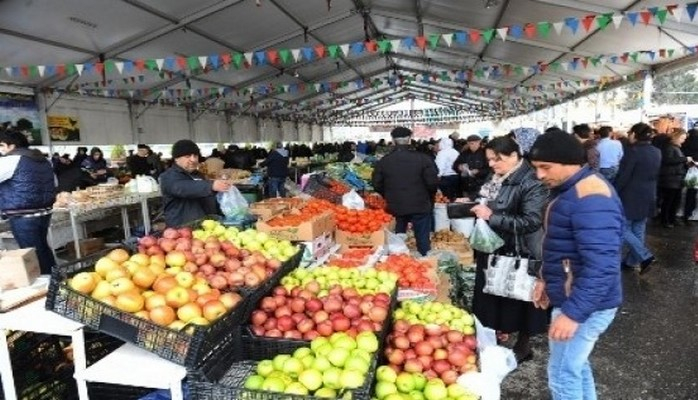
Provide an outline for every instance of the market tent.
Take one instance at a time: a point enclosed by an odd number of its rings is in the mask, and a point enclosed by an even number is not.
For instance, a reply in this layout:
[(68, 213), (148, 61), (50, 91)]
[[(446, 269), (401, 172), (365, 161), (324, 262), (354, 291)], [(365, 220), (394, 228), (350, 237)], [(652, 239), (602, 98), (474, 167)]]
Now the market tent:
[(609, 87), (642, 78), (649, 71), (669, 69), (695, 61), (698, 42), (698, 21), (693, 21), (698, 3), (673, 4), (662, 0), (355, 0), (91, 0), (6, 0), (0, 1), (0, 82), (23, 85), (54, 94), (66, 92), (129, 99), (133, 101), (190, 106), (194, 111), (222, 110), (259, 116), (339, 124), (352, 116), (411, 98), (470, 112), (484, 119), (502, 118), (545, 107), (601, 87)]

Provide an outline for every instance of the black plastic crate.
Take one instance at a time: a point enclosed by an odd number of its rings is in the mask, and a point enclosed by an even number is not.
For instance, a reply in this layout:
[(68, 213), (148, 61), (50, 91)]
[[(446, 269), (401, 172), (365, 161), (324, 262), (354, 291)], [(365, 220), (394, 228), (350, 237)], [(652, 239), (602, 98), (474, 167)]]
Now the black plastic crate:
[(82, 323), (95, 330), (103, 332), (152, 352), (177, 364), (188, 366), (194, 366), (210, 352), (216, 343), (222, 340), (238, 325), (245, 314), (248, 298), (244, 297), (238, 306), (208, 326), (195, 326), (187, 327), (181, 331), (176, 331), (142, 319), (132, 314), (124, 312), (72, 289), (66, 283), (69, 278), (80, 272), (93, 270), (96, 260), (111, 250), (101, 252), (64, 265), (54, 267), (46, 302), (46, 308), (68, 318)]
[(326, 200), (336, 204), (341, 204), (342, 196), (330, 190), (330, 185), (331, 179), (321, 174), (315, 174), (310, 176), (306, 184), (303, 189), (303, 193), (308, 194), (316, 198)]
[(94, 382), (87, 382), (88, 396), (89, 394), (90, 399), (109, 400), (137, 400), (159, 389), (152, 388), (138, 387), (111, 384)]
[(84, 330), (84, 335), (86, 358), (86, 366), (88, 367), (94, 364), (113, 352), (124, 344), (124, 341), (110, 335), (98, 331)]

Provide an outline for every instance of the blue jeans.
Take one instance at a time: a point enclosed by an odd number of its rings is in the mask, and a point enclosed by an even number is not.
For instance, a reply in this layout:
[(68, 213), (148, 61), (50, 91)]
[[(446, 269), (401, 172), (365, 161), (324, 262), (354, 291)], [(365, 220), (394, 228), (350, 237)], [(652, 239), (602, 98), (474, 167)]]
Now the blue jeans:
[(643, 261), (652, 257), (652, 254), (646, 246), (645, 243), (646, 219), (639, 220), (626, 220), (623, 237), (626, 245), (628, 246), (628, 251), (624, 263), (630, 266), (634, 266), (639, 264)]
[[(548, 367), (548, 381), (553, 400), (596, 400), (597, 398), (593, 375), (589, 361), (589, 357), (599, 336), (605, 331), (613, 320), (617, 311), (617, 307), (592, 313), (584, 323), (579, 324), (578, 328), (573, 337), (566, 341), (549, 340), (550, 356)], [(561, 308), (553, 308), (551, 320), (554, 321), (561, 313)]]
[(52, 269), (55, 264), (55, 259), (47, 238), (49, 226), (50, 226), (51, 214), (38, 217), (13, 217), (9, 219), (11, 230), (16, 241), (20, 248), (35, 248), (41, 271), (42, 274), (51, 274)]
[(285, 197), (285, 187), (284, 185), (286, 178), (274, 177), (269, 177), (267, 185), (268, 189), (267, 197)]
[(423, 213), (419, 214), (413, 214), (401, 216), (396, 216), (396, 222), (395, 233), (406, 233), (407, 225), (411, 221), (415, 237), (417, 248), (420, 254), (424, 257), (430, 250), (430, 232), (432, 228), (433, 220), (433, 213)]

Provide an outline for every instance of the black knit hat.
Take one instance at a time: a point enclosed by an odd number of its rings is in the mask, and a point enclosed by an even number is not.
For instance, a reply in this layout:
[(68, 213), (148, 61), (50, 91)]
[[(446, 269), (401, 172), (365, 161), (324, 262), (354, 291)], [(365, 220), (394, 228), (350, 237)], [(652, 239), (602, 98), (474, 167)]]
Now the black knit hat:
[(543, 134), (537, 138), (529, 152), (529, 157), (531, 161), (535, 161), (548, 162), (569, 165), (583, 165), (586, 161), (586, 154), (582, 144), (573, 136), (561, 130), (556, 130)]
[(183, 156), (187, 156), (195, 154), (196, 155), (200, 155), (200, 150), (197, 144), (190, 140), (184, 139), (178, 141), (174, 143), (171, 153), (172, 153), (172, 158), (175, 159)]
[(404, 138), (408, 137), (412, 135), (412, 131), (409, 129), (405, 127), (395, 127), (391, 132), (391, 137), (394, 138)]
[(482, 139), (479, 135), (473, 134), (471, 135), (469, 135), (466, 140), (468, 142), (481, 141)]

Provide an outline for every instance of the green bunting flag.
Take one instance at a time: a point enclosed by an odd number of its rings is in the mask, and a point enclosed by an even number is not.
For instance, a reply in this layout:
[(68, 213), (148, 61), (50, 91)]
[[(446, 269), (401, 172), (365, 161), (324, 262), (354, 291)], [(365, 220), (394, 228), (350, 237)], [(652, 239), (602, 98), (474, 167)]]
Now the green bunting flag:
[(244, 55), (241, 53), (235, 53), (233, 56), (233, 63), (235, 67), (235, 68), (239, 69), (241, 66), (244, 59)]
[(493, 38), (495, 34), (495, 29), (488, 29), (484, 31), (483, 30), (482, 34), (486, 43), (489, 44)]
[(327, 48), (329, 54), (331, 58), (337, 58), (338, 56), (339, 49), (340, 49), (338, 45), (329, 45)]
[(668, 11), (667, 9), (660, 9), (662, 10), (658, 10), (655, 16), (659, 23), (663, 25), (665, 23)]
[(434, 49), (436, 48), (441, 35), (439, 34), (431, 34), (428, 39), (430, 44), (431, 48)]
[(612, 20), (613, 13), (606, 13), (597, 17), (597, 22), (600, 29), (600, 30), (604, 30)]
[(630, 54), (630, 58), (631, 57), (633, 61), (637, 63), (638, 57), (638, 53), (636, 52), (634, 52)]
[(291, 55), (290, 51), (287, 49), (280, 49), (279, 52), (279, 56), (282, 61), (282, 63), (286, 64), (289, 60)]
[(385, 39), (383, 40), (378, 41), (378, 48), (381, 53), (384, 54), (388, 52), (390, 50), (391, 46), (390, 40)]

